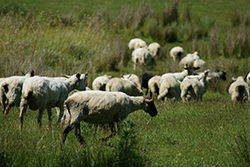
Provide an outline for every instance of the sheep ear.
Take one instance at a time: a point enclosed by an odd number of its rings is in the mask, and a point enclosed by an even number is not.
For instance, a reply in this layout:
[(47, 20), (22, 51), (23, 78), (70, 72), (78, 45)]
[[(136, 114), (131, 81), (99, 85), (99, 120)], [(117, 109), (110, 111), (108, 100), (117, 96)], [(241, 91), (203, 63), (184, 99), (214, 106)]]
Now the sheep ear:
[(144, 100), (147, 102), (153, 102), (153, 98), (151, 98), (148, 96), (143, 96)]
[(233, 78), (232, 76), (232, 80), (235, 81), (238, 79), (234, 77)]
[(79, 80), (81, 75), (80, 73), (77, 73), (76, 76)]
[(196, 70), (200, 69), (200, 67), (194, 67), (195, 71)]
[(25, 75), (25, 73), (21, 70), (22, 75)]
[(62, 76), (68, 79), (69, 78), (71, 77), (65, 74), (62, 74)]
[(35, 76), (34, 75), (34, 70), (32, 70), (30, 74), (31, 74), (31, 77)]
[(85, 76), (88, 76), (88, 72), (87, 73), (86, 71)]
[(120, 74), (120, 77), (123, 78), (123, 74)]

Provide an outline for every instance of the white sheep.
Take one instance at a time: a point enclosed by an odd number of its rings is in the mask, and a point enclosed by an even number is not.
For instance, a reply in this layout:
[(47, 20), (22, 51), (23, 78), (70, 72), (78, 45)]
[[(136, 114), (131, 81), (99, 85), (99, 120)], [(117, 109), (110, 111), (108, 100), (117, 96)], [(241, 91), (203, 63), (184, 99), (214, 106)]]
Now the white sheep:
[(127, 74), (125, 75), (121, 75), (121, 78), (127, 79), (132, 81), (140, 90), (142, 86), (141, 85), (139, 81), (139, 77), (137, 75), (133, 74)]
[(22, 95), (22, 97), (20, 105), (20, 128), (22, 129), (24, 115), (28, 106), (31, 110), (35, 110), (39, 109), (39, 112), (37, 120), (40, 127), (41, 127), (41, 123), (43, 114), (45, 109), (47, 109), (49, 121), (51, 122), (52, 119), (51, 108), (55, 107), (59, 107), (60, 109), (60, 114), (57, 122), (60, 123), (61, 119), (63, 115), (63, 108), (64, 102), (67, 98), (69, 93), (73, 90), (76, 89), (80, 90), (84, 90), (86, 89), (82, 78), (80, 78), (82, 74), (77, 73), (65, 81), (63, 80), (56, 80), (52, 78), (44, 77), (39, 77), (37, 76), (26, 79), (23, 84)]
[(229, 90), (228, 89), (230, 96), (231, 94), (231, 100), (235, 102), (238, 101), (244, 102), (248, 101), (249, 95), (249, 85), (245, 82), (243, 77), (241, 76), (236, 77), (238, 78), (232, 78), (232, 80), (236, 81), (234, 82), (230, 85)]
[(139, 48), (135, 49), (132, 53), (132, 61), (134, 65), (134, 70), (136, 70), (136, 64), (138, 63), (142, 66), (147, 66), (152, 65), (152, 56), (150, 52), (150, 51), (145, 48)]
[(172, 73), (166, 73), (162, 75), (162, 79), (163, 78), (167, 76), (172, 76), (176, 79), (181, 82), (185, 77), (189, 75), (193, 75), (197, 73), (194, 71), (200, 68), (198, 66), (197, 68), (190, 66), (187, 67), (186, 66), (182, 72)]
[(139, 38), (133, 38), (135, 39), (131, 39), (128, 45), (128, 46), (130, 50), (134, 50), (138, 48), (147, 48), (146, 42)]
[(65, 102), (67, 108), (70, 115), (70, 122), (63, 131), (61, 136), (62, 144), (64, 144), (68, 133), (75, 128), (75, 135), (81, 144), (86, 144), (80, 134), (80, 122), (82, 121), (94, 124), (110, 124), (112, 134), (108, 137), (106, 139), (112, 136), (114, 131), (114, 123), (122, 120), (126, 118), (130, 114), (135, 111), (141, 109), (148, 113), (153, 117), (157, 115), (157, 110), (152, 99), (147, 96), (141, 96), (135, 97), (126, 95), (125, 93), (119, 92), (114, 92), (92, 91), (86, 91), (82, 92), (78, 92), (69, 97)]
[(106, 91), (111, 91), (109, 92), (114, 91), (123, 92), (127, 94), (127, 95), (134, 96), (142, 96), (143, 94), (142, 90), (137, 87), (133, 82), (119, 78), (113, 78), (107, 83), (106, 87)]
[(19, 106), (20, 105), (22, 89), (23, 84), (26, 79), (30, 77), (20, 76), (11, 76), (13, 77), (9, 77), (5, 78), (1, 84), (0, 89), (1, 98), (2, 108), (4, 116), (5, 117), (7, 116), (8, 112), (12, 106), (17, 105), (15, 106)]
[(180, 86), (181, 90), (181, 99), (184, 101), (188, 101), (192, 98), (198, 100), (202, 100), (202, 97), (204, 93), (205, 93), (208, 88), (209, 84), (209, 79), (211, 79), (207, 77), (208, 75), (209, 70), (207, 70), (202, 73), (198, 75), (194, 76), (189, 76), (185, 77), (183, 81), (182, 81)]
[(185, 53), (182, 47), (178, 46), (174, 47), (170, 50), (170, 54), (171, 58), (175, 61), (173, 62), (178, 61), (185, 55)]
[(5, 118), (8, 113), (9, 109), (14, 105), (19, 106), (21, 98), (21, 96), (22, 86), (25, 79), (29, 77), (33, 77), (34, 75), (34, 70), (33, 70), (29, 73), (25, 74), (25, 73), (21, 71), (24, 76), (14, 76), (0, 79), (0, 99), (2, 106), (2, 110)]
[(171, 76), (170, 76), (161, 77), (161, 78), (159, 82), (159, 93), (158, 100), (162, 100), (165, 101), (169, 99), (174, 100), (178, 100), (180, 96), (181, 91), (180, 88), (180, 81), (178, 81), (175, 77)]
[(153, 76), (153, 77), (149, 79), (148, 83), (148, 87), (150, 91), (150, 97), (154, 98), (152, 99), (157, 99), (157, 97), (159, 94), (159, 83), (161, 76), (160, 76), (156, 75), (158, 76)]
[(111, 78), (111, 76), (105, 75), (101, 76), (100, 76), (94, 79), (94, 81), (92, 83), (92, 89), (95, 90), (100, 90), (105, 91), (106, 84), (108, 83), (110, 78)]
[(153, 58), (156, 56), (159, 57), (161, 49), (160, 44), (155, 42), (151, 43), (148, 47), (148, 51), (149, 50)]
[(193, 65), (195, 67), (200, 67), (200, 70), (203, 71), (206, 69), (206, 62), (205, 61), (201, 59), (196, 59), (198, 60), (194, 60)]

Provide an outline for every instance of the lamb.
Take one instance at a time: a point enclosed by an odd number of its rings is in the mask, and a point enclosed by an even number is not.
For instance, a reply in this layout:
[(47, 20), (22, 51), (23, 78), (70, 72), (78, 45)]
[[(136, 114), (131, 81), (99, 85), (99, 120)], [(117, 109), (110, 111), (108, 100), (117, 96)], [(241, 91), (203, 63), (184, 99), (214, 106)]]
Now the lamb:
[(139, 48), (135, 49), (132, 53), (132, 61), (134, 65), (134, 70), (136, 70), (136, 64), (138, 63), (142, 66), (147, 66), (152, 65), (152, 56), (150, 52), (150, 51), (145, 48)]
[(193, 75), (198, 74), (194, 71), (199, 69), (199, 67), (198, 67), (188, 66), (187, 68), (186, 66), (182, 72), (174, 73), (166, 73), (162, 75), (162, 79), (163, 78), (167, 76), (172, 76), (176, 79), (181, 82), (185, 77), (189, 75)]
[(207, 70), (205, 71), (199, 75), (193, 76), (189, 76), (185, 77), (185, 78), (181, 83), (180, 88), (181, 86), (181, 99), (184, 101), (188, 101), (192, 98), (198, 100), (202, 100), (202, 97), (203, 95), (206, 91), (209, 85), (209, 77), (207, 77), (210, 70)]
[(141, 85), (139, 81), (139, 77), (137, 75), (133, 74), (129, 74), (125, 75), (121, 75), (121, 78), (128, 79), (132, 81), (139, 89), (141, 89)]
[(111, 78), (111, 76), (105, 75), (101, 76), (100, 76), (94, 79), (94, 81), (92, 83), (92, 89), (95, 90), (100, 90), (105, 91), (106, 84), (108, 83), (110, 78)]
[(175, 63), (176, 60), (177, 61), (179, 61), (185, 54), (185, 53), (182, 47), (178, 46), (174, 47), (170, 50), (170, 55)]
[(113, 136), (114, 128), (114, 122), (119, 123), (119, 121), (124, 120), (128, 115), (137, 110), (141, 109), (148, 113), (153, 117), (157, 115), (157, 110), (152, 99), (147, 96), (141, 96), (135, 97), (126, 95), (125, 93), (119, 92), (113, 92), (91, 91), (86, 91), (84, 92), (78, 92), (69, 97), (65, 102), (67, 108), (70, 115), (70, 122), (63, 131), (61, 138), (62, 144), (64, 144), (67, 136), (70, 131), (75, 128), (75, 135), (78, 140), (81, 144), (87, 144), (83, 139), (80, 134), (80, 122), (82, 121), (94, 124), (110, 124), (111, 130), (111, 135), (105, 139)]
[(236, 81), (234, 82), (230, 85), (229, 90), (228, 89), (230, 96), (231, 94), (231, 100), (235, 102), (239, 101), (243, 102), (247, 102), (249, 97), (249, 85), (245, 82), (243, 77), (241, 76), (236, 77), (238, 78), (232, 78), (232, 80)]
[(67, 98), (69, 93), (73, 90), (76, 89), (80, 90), (84, 90), (86, 89), (82, 78), (80, 78), (82, 74), (77, 73), (65, 81), (63, 80), (56, 80), (52, 78), (35, 76), (36, 77), (29, 78), (25, 80), (23, 84), (22, 97), (20, 105), (20, 129), (22, 129), (23, 122), (23, 118), (27, 108), (28, 105), (31, 110), (35, 110), (39, 109), (39, 112), (37, 120), (40, 128), (43, 114), (45, 109), (47, 109), (49, 120), (51, 124), (52, 119), (51, 108), (55, 107), (59, 107), (60, 109), (60, 114), (57, 122), (60, 123), (61, 119), (63, 115), (63, 106), (64, 102)]
[(174, 100), (174, 101), (179, 100), (180, 94), (181, 93), (180, 86), (180, 81), (179, 81), (174, 77), (170, 75), (170, 76), (161, 77), (160, 81), (159, 82), (160, 89), (159, 90), (160, 94), (159, 92), (158, 100), (162, 100), (165, 101), (169, 99)]
[(208, 77), (211, 77), (211, 80), (213, 88), (217, 91), (219, 82), (219, 79), (221, 79), (225, 81), (226, 79), (226, 71), (221, 71), (217, 70), (217, 72), (210, 72), (208, 73)]
[(131, 39), (128, 45), (128, 46), (130, 50), (134, 50), (138, 48), (146, 48), (147, 47), (146, 42), (139, 38), (133, 38), (135, 39)]
[(199, 52), (197, 51), (191, 54), (191, 53), (188, 54), (184, 57), (183, 57), (179, 63), (179, 66), (181, 69), (186, 66), (194, 66), (193, 64), (195, 60), (201, 59), (199, 57)]
[(150, 97), (153, 97), (153, 99), (157, 99), (157, 97), (159, 94), (159, 83), (161, 76), (153, 76), (153, 77), (149, 79), (148, 83), (148, 87), (150, 91)]
[(161, 49), (160, 45), (158, 43), (154, 42), (155, 43), (151, 43), (148, 47), (148, 51), (149, 50), (153, 58), (156, 56), (159, 57)]
[(133, 82), (119, 78), (113, 78), (107, 83), (106, 87), (106, 91), (111, 91), (109, 92), (114, 91), (123, 92), (127, 94), (127, 95), (134, 96), (142, 96), (143, 94), (142, 90), (137, 87)]
[(155, 77), (155, 74), (148, 72), (144, 72), (140, 75), (139, 79), (140, 85), (141, 83), (141, 88), (146, 88), (146, 96), (148, 93), (148, 83), (149, 79), (153, 77), (154, 75)]

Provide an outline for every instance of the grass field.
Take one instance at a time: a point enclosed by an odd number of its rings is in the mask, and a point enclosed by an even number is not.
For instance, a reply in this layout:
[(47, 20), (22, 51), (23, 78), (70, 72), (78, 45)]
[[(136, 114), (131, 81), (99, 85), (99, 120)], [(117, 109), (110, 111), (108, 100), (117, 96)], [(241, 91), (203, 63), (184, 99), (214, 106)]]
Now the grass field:
[[(19, 129), (19, 108), (12, 108), (6, 119), (0, 113), (0, 166), (249, 166), (250, 162), (249, 150), (250, 134), (249, 124), (250, 120), (249, 104), (232, 103), (227, 89), (231, 83), (231, 77), (240, 75), (244, 76), (249, 72), (250, 60), (249, 11), (250, 5), (246, 0), (232, 1), (221, 0), (215, 1), (192, 1), (183, 0), (178, 2), (178, 19), (171, 21), (165, 25), (163, 12), (167, 13), (170, 9), (165, 6), (172, 6), (172, 1), (157, 0), (153, 1), (102, 1), (98, 0), (86, 1), (71, 0), (67, 1), (1, 0), (0, 5), (0, 77), (6, 77), (14, 75), (21, 75), (20, 70), (27, 72), (34, 69), (35, 74), (47, 76), (57, 76), (79, 72), (88, 72), (89, 80), (89, 88), (95, 77), (106, 74), (118, 77), (122, 74), (132, 73), (139, 75), (146, 70), (158, 75), (168, 72), (177, 71), (178, 64), (173, 62), (169, 57), (169, 50), (174, 46), (179, 45), (183, 47), (186, 53), (199, 49), (201, 58), (205, 60), (209, 69), (213, 70), (227, 70), (227, 81), (221, 81), (217, 92), (210, 87), (204, 96), (202, 102), (165, 102), (155, 101), (158, 112), (157, 116), (152, 118), (141, 110), (132, 114), (122, 123), (120, 132), (107, 142), (99, 142), (100, 138), (109, 135), (110, 131), (106, 129), (97, 128), (86, 123), (81, 124), (82, 136), (87, 143), (86, 147), (80, 145), (72, 132), (68, 135), (65, 146), (61, 151), (60, 146), (60, 140), (63, 127), (56, 125), (56, 112), (53, 108), (53, 122), (51, 127), (48, 126), (47, 112), (43, 115), (43, 127), (39, 130), (36, 119), (38, 111), (28, 110), (24, 118), (24, 128), (22, 133)], [(155, 64), (147, 68), (139, 68), (135, 71), (132, 70), (131, 53), (127, 47), (129, 39), (139, 37), (145, 40), (148, 44), (157, 40), (161, 45), (162, 51), (160, 57), (155, 60)]]

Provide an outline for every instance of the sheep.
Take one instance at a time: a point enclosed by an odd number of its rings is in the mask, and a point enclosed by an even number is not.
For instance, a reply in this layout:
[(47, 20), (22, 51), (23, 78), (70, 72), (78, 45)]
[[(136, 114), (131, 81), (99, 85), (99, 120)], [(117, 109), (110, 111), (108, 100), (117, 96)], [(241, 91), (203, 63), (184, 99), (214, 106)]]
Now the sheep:
[(208, 77), (211, 77), (211, 82), (213, 87), (217, 92), (219, 81), (219, 79), (221, 79), (225, 81), (226, 79), (226, 71), (221, 71), (217, 70), (217, 72), (210, 72), (208, 73)]
[(174, 62), (177, 61), (179, 61), (185, 54), (185, 53), (182, 47), (178, 46), (174, 47), (170, 50), (170, 55)]
[(92, 83), (92, 89), (95, 90), (100, 90), (105, 91), (106, 84), (108, 83), (110, 78), (111, 78), (111, 76), (105, 75), (101, 76), (100, 76), (94, 79), (94, 81)]
[(163, 78), (167, 76), (171, 76), (176, 77), (174, 78), (181, 82), (186, 76), (191, 75), (198, 74), (194, 71), (199, 69), (199, 67), (188, 66), (187, 68), (186, 66), (182, 72), (174, 73), (166, 73), (162, 75), (162, 79)]
[(119, 78), (113, 78), (107, 83), (106, 87), (106, 91), (111, 91), (109, 92), (117, 91), (126, 93), (127, 95), (134, 96), (142, 96), (143, 94), (142, 90), (137, 87), (133, 82)]
[(132, 61), (134, 66), (134, 70), (136, 70), (136, 64), (138, 63), (142, 66), (147, 66), (152, 65), (152, 56), (150, 52), (150, 51), (145, 48), (139, 48), (135, 49), (132, 53)]
[(22, 95), (22, 97), (20, 105), (20, 116), (19, 114), (20, 122), (20, 129), (22, 129), (23, 122), (23, 118), (27, 108), (28, 105), (31, 110), (35, 110), (39, 109), (39, 112), (37, 120), (39, 125), (40, 128), (43, 114), (45, 109), (47, 109), (49, 121), (51, 125), (52, 118), (51, 109), (51, 108), (55, 107), (59, 107), (60, 109), (60, 114), (57, 123), (60, 123), (61, 119), (63, 115), (63, 106), (64, 102), (67, 98), (69, 93), (73, 90), (76, 89), (80, 90), (84, 90), (86, 89), (82, 78), (80, 78), (82, 74), (77, 73), (65, 81), (63, 80), (56, 80), (52, 78), (45, 77), (41, 77), (37, 76), (26, 79), (23, 84)]
[(2, 108), (4, 116), (5, 117), (6, 117), (10, 108), (15, 105), (19, 105), (20, 104), (22, 87), (23, 83), (28, 77), (22, 76), (12, 76), (14, 77), (9, 77), (5, 78), (3, 82), (1, 83), (1, 87), (0, 91), (1, 97)]
[(205, 61), (201, 59), (196, 59), (198, 60), (194, 60), (193, 65), (195, 67), (200, 67), (200, 70), (203, 71), (206, 69), (206, 62)]
[(194, 58), (193, 60), (193, 55), (191, 54), (186, 55), (184, 58), (183, 57), (179, 63), (179, 68), (181, 69), (186, 66), (193, 66)]
[(150, 97), (153, 97), (153, 99), (157, 99), (157, 97), (159, 94), (159, 83), (161, 76), (153, 76), (153, 77), (149, 79), (148, 83), (148, 87), (150, 91)]
[(182, 81), (180, 86), (181, 90), (181, 99), (184, 101), (188, 101), (192, 98), (198, 100), (202, 100), (202, 97), (203, 95), (206, 91), (209, 85), (209, 77), (207, 77), (210, 70), (207, 70), (202, 73), (198, 75), (194, 76), (189, 76), (185, 77), (183, 81)]
[(180, 88), (180, 81), (178, 81), (175, 77), (171, 76), (164, 76), (166, 77), (161, 78), (159, 82), (159, 96), (157, 98), (158, 100), (162, 100), (165, 101), (169, 99), (174, 100), (174, 101), (179, 99), (181, 91)]
[(146, 48), (147, 47), (146, 42), (139, 38), (133, 38), (135, 39), (131, 39), (128, 45), (128, 46), (130, 50), (136, 50), (138, 48)]
[(14, 76), (5, 78), (1, 78), (0, 83), (0, 97), (2, 106), (2, 110), (4, 115), (4, 117), (6, 117), (10, 108), (15, 105), (19, 106), (21, 98), (22, 85), (23, 85), (24, 80), (30, 77), (33, 77), (34, 75), (34, 70), (33, 70), (29, 73), (25, 74), (21, 71), (25, 76)]
[(114, 122), (119, 123), (119, 121), (124, 120), (128, 115), (137, 110), (142, 109), (153, 117), (157, 115), (157, 110), (152, 99), (147, 96), (141, 96), (135, 97), (126, 95), (125, 93), (119, 92), (113, 92), (91, 91), (87, 91), (83, 92), (78, 92), (69, 97), (65, 102), (67, 108), (70, 115), (70, 122), (63, 131), (61, 138), (61, 143), (64, 144), (67, 136), (70, 131), (75, 128), (75, 135), (78, 140), (81, 144), (87, 144), (83, 139), (80, 134), (80, 122), (82, 121), (94, 124), (110, 124), (111, 130), (111, 135), (104, 139), (107, 139), (113, 136), (114, 128)]
[(148, 51), (149, 50), (153, 58), (156, 56), (159, 57), (161, 49), (160, 45), (158, 43), (154, 42), (155, 43), (151, 43), (148, 47)]
[(146, 96), (148, 93), (148, 83), (149, 79), (153, 77), (154, 75), (155, 77), (155, 74), (148, 72), (143, 72), (139, 77), (139, 81), (141, 85), (141, 88), (145, 88), (146, 90)]
[(141, 89), (141, 85), (139, 81), (139, 77), (138, 76), (134, 74), (130, 74), (124, 75), (121, 74), (121, 76), (120, 74), (121, 78), (128, 79), (132, 81), (139, 89)]
[(249, 95), (249, 85), (245, 82), (243, 77), (241, 76), (236, 77), (238, 78), (232, 78), (233, 81), (235, 81), (230, 86), (228, 91), (231, 97), (231, 100), (235, 102), (239, 101), (244, 102), (248, 101)]

